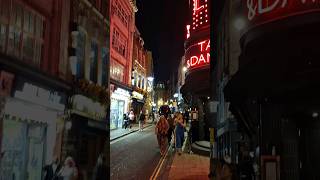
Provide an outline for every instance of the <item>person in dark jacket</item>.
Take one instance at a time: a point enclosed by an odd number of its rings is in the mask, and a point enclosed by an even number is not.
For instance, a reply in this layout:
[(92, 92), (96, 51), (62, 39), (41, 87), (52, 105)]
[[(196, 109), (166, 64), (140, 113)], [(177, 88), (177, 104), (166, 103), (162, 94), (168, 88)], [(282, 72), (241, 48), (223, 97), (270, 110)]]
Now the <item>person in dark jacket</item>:
[(143, 125), (145, 121), (146, 117), (143, 111), (141, 109), (139, 119), (139, 131), (143, 131)]
[(45, 175), (44, 180), (58, 180), (58, 176), (57, 176), (62, 166), (61, 165), (58, 158), (55, 158), (53, 162), (51, 164), (47, 165), (43, 168), (43, 170), (45, 173)]

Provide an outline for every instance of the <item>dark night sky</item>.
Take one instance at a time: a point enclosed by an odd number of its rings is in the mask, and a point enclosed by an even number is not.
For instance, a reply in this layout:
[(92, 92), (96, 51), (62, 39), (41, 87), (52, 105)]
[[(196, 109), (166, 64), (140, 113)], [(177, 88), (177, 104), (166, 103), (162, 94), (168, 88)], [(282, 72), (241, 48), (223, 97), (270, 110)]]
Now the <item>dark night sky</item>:
[(137, 0), (138, 11), (136, 14), (136, 25), (140, 31), (141, 35), (145, 42), (145, 48), (152, 51), (154, 60), (154, 69), (155, 77), (156, 81), (161, 81), (168, 80), (171, 73), (177, 71), (178, 65), (184, 52), (185, 27), (188, 17), (188, 12), (189, 0)]

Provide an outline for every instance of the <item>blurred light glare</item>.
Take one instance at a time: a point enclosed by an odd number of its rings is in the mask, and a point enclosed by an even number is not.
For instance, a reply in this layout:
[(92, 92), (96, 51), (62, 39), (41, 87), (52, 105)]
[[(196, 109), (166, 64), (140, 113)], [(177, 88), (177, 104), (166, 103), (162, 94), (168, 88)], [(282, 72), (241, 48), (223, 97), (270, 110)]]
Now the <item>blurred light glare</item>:
[(312, 117), (315, 118), (319, 116), (320, 115), (316, 112), (313, 112)]
[(237, 18), (234, 22), (234, 26), (237, 30), (241, 30), (245, 27), (245, 23), (246, 24), (244, 19), (239, 17), (240, 18)]

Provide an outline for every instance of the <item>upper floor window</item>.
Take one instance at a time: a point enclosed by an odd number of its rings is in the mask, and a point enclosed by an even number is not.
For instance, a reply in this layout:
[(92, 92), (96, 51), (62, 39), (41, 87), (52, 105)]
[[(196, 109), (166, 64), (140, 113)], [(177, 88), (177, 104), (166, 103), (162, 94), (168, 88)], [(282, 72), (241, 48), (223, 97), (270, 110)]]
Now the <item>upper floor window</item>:
[(115, 60), (112, 60), (110, 66), (110, 77), (120, 82), (124, 82), (124, 70), (125, 70), (124, 66), (119, 63)]
[(86, 41), (87, 37), (86, 33), (81, 30), (80, 30), (78, 35), (77, 38), (76, 57), (77, 55), (77, 70), (76, 77), (79, 78), (84, 78), (84, 71), (85, 57)]
[(44, 19), (39, 15), (22, 6), (14, 1), (6, 0), (0, 0), (0, 51), (12, 56), (23, 59), (26, 62), (36, 66), (40, 66), (40, 62), (42, 57), (42, 52), (44, 40), (43, 28), (44, 26)]
[(112, 14), (115, 14), (126, 27), (128, 27), (129, 17), (129, 16), (121, 5), (118, 1), (119, 0), (115, 0), (113, 5), (112, 6)]
[(91, 81), (95, 83), (97, 83), (98, 65), (98, 44), (94, 41), (92, 41), (91, 44), (90, 61), (90, 81)]
[(101, 77), (102, 81), (102, 85), (107, 85), (108, 83), (108, 77), (107, 70), (109, 70), (108, 64), (109, 58), (109, 49), (105, 47), (103, 47), (101, 52), (102, 54), (102, 79)]
[(119, 32), (117, 29), (118, 28), (113, 28), (112, 41), (112, 48), (115, 50), (124, 57), (126, 58), (127, 52), (127, 39), (121, 34)]

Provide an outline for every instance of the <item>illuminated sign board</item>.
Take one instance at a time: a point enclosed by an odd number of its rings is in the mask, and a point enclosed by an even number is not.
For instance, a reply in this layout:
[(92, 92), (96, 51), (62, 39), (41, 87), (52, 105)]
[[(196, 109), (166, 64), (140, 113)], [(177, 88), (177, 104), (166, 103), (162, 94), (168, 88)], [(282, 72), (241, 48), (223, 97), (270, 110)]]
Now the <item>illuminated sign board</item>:
[(137, 98), (135, 99), (143, 100), (144, 98), (145, 97), (141, 94), (135, 91), (133, 91), (132, 94), (132, 98)]
[(302, 14), (318, 11), (320, 11), (320, 0), (246, 0), (244, 1), (246, 9), (245, 10), (246, 16), (251, 26), (253, 26), (266, 23), (280, 19), (286, 18), (292, 16)]
[(193, 8), (192, 21), (192, 25), (191, 27), (193, 31), (198, 29), (204, 26), (209, 24), (209, 9), (208, 0), (193, 0)]
[(204, 41), (200, 41), (192, 45), (187, 49), (185, 54), (186, 60), (186, 62), (188, 70), (195, 69), (201, 67), (206, 66), (210, 64), (210, 40), (202, 40)]

